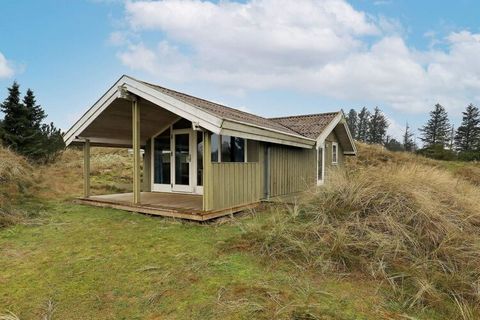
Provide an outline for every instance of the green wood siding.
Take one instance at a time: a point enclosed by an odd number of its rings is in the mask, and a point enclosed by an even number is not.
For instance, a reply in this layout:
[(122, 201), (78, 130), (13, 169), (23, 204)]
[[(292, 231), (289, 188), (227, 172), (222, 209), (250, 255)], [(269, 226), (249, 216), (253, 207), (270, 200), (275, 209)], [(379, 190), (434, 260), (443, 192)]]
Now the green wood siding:
[(224, 209), (249, 204), (260, 201), (263, 191), (261, 187), (261, 165), (257, 162), (249, 162), (245, 163), (212, 163), (212, 186), (211, 184), (212, 192), (208, 195), (212, 197), (212, 205), (211, 209)]
[[(344, 163), (344, 157), (345, 157), (343, 153), (344, 151), (335, 133), (333, 131), (325, 140), (325, 183), (329, 183), (328, 182), (329, 177), (333, 171), (341, 167), (343, 167)], [(337, 141), (338, 145), (338, 159), (337, 164), (332, 164), (332, 143)]]
[[(316, 185), (317, 169), (317, 148), (308, 149), (293, 147), (248, 140), (247, 145), (247, 163), (209, 163), (210, 175), (205, 177), (208, 181), (204, 193), (206, 206), (204, 208), (208, 210), (216, 210), (236, 207), (257, 202), (265, 198), (268, 190), (268, 197), (277, 197), (305, 191)], [(343, 166), (344, 162), (343, 148), (338, 144), (338, 165), (332, 165), (332, 142), (338, 142), (337, 138), (333, 132), (325, 141), (325, 183), (328, 183), (328, 177), (334, 169)], [(268, 163), (265, 162), (268, 149)]]
[(142, 178), (142, 191), (146, 192), (150, 192), (151, 190), (151, 177), (152, 173), (151, 162), (152, 157), (151, 152), (151, 145), (152, 139), (147, 139), (146, 144), (144, 151), (143, 165)]
[(277, 145), (270, 146), (269, 167), (269, 196), (274, 197), (304, 191), (315, 185), (316, 169), (316, 149), (308, 149), (289, 147)]

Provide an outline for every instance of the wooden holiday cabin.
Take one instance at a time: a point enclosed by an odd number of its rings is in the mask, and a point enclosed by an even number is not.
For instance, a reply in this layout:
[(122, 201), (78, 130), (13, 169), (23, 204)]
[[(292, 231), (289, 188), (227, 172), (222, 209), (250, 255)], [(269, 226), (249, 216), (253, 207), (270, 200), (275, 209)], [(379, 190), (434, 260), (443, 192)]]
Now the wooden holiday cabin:
[[(342, 111), (274, 118), (265, 118), (129, 77), (124, 75), (82, 116), (64, 136), (67, 145), (82, 145), (84, 149), (84, 195), (78, 201), (85, 204), (116, 208), (131, 211), (203, 221), (250, 208), (265, 200), (296, 195), (311, 188), (328, 182), (329, 172), (334, 168), (342, 166), (345, 156), (356, 154), (356, 149)], [(133, 193), (92, 196), (90, 192), (90, 149), (94, 146), (133, 148)]]

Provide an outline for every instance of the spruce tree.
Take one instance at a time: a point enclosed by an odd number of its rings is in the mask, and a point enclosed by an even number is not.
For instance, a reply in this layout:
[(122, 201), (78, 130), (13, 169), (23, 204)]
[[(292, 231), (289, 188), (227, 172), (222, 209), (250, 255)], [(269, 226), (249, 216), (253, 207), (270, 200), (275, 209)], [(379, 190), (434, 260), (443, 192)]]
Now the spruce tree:
[(436, 104), (434, 109), (430, 113), (430, 118), (427, 123), (423, 127), (419, 129), (422, 133), (421, 139), (424, 143), (426, 147), (439, 146), (443, 148), (448, 144), (449, 138), (450, 128), (451, 128), (447, 113), (444, 107), (440, 104)]
[(472, 104), (469, 104), (466, 109), (463, 113), (462, 122), (458, 128), (456, 132), (455, 139), (455, 146), (458, 151), (463, 152), (479, 151), (480, 145), (480, 111), (477, 107)]
[(30, 124), (30, 126), (37, 129), (41, 127), (41, 123), (46, 117), (47, 116), (41, 106), (36, 104), (36, 99), (34, 94), (32, 90), (28, 89), (25, 96), (24, 95), (23, 103), (26, 108), (27, 108), (27, 112), (28, 120)]
[(23, 133), (28, 125), (28, 121), (25, 108), (20, 101), (20, 85), (15, 81), (10, 88), (8, 88), (9, 95), (0, 106), (0, 109), (4, 112), (3, 129), (3, 135), (2, 140), (4, 145), (17, 152), (20, 152), (24, 144), (25, 138)]
[(351, 133), (352, 137), (356, 137), (357, 128), (358, 118), (357, 112), (353, 109), (351, 109), (348, 114), (347, 119), (347, 124)]
[(379, 108), (380, 107), (375, 107), (373, 115), (370, 118), (368, 125), (367, 142), (374, 144), (382, 144), (385, 142), (386, 132), (389, 124), (386, 118)]
[(36, 104), (36, 100), (32, 90), (28, 89), (26, 94), (23, 99), (23, 105), (25, 109), (27, 121), (27, 125), (23, 134), (25, 138), (22, 148), (21, 153), (27, 157), (34, 160), (39, 160), (45, 156), (45, 147), (42, 129), (42, 121), (47, 117), (41, 106)]
[(409, 152), (413, 152), (415, 149), (415, 143), (413, 137), (414, 136), (413, 132), (410, 131), (410, 128), (408, 122), (406, 124), (405, 131), (403, 137), (403, 143), (405, 151)]
[(387, 137), (385, 143), (385, 148), (386, 148), (391, 151), (404, 151), (405, 149), (403, 144), (395, 139), (388, 136)]
[(367, 141), (368, 133), (370, 118), (370, 113), (367, 109), (366, 107), (363, 107), (358, 115), (358, 119), (357, 132), (356, 139), (359, 141), (365, 142)]
[(55, 127), (53, 123), (48, 124), (43, 124), (41, 128), (41, 138), (42, 152), (43, 153), (39, 154), (38, 161), (45, 163), (51, 162), (56, 159), (63, 150), (65, 146), (62, 133), (60, 129)]
[(0, 127), (0, 139), (3, 145), (10, 148), (16, 152), (25, 156), (29, 159), (36, 162), (47, 162), (55, 158), (64, 147), (61, 131), (52, 124), (48, 125), (42, 123), (46, 116), (40, 105), (37, 105), (33, 91), (29, 89), (24, 97), (23, 101), (20, 103), (20, 89), (18, 83), (14, 82), (12, 86), (8, 89), (9, 95), (0, 106), (5, 115)]

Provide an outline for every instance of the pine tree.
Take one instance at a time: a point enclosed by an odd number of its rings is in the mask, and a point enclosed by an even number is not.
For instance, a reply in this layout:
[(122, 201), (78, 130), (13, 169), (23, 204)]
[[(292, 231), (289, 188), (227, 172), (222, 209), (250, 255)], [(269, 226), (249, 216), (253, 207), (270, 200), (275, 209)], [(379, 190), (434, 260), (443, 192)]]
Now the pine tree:
[(415, 143), (413, 138), (414, 134), (410, 131), (410, 128), (407, 121), (405, 129), (405, 132), (403, 136), (403, 143), (405, 151), (409, 152), (413, 152), (415, 149)]
[(35, 96), (32, 90), (28, 89), (25, 96), (24, 95), (23, 103), (26, 108), (27, 108), (27, 112), (28, 120), (30, 124), (30, 126), (37, 129), (41, 127), (42, 120), (43, 121), (46, 117), (46, 115), (44, 111), (41, 107), (41, 106), (36, 104), (36, 101)]
[(469, 104), (466, 109), (463, 113), (462, 123), (458, 128), (456, 132), (455, 139), (455, 145), (457, 150), (461, 152), (480, 151), (480, 131), (480, 111), (477, 107), (472, 104)]
[(379, 108), (380, 107), (375, 107), (373, 115), (371, 116), (368, 124), (368, 128), (367, 141), (373, 144), (382, 144), (385, 142), (386, 132), (388, 128), (388, 122), (386, 118)]
[(2, 127), (3, 127), (3, 133), (2, 140), (4, 145), (19, 153), (23, 146), (25, 140), (24, 133), (25, 129), (28, 125), (27, 113), (25, 108), (20, 101), (20, 87), (16, 81), (8, 89), (9, 95), (0, 106), (0, 108), (3, 112), (5, 114)]
[(386, 148), (391, 151), (404, 151), (405, 149), (403, 144), (398, 141), (394, 138), (387, 136), (387, 137), (385, 141), (385, 148)]
[(46, 163), (50, 162), (56, 159), (63, 150), (65, 146), (62, 133), (60, 129), (56, 128), (53, 123), (48, 124), (43, 124), (41, 128), (41, 135), (42, 143), (41, 141), (42, 149), (42, 154), (40, 154), (39, 161)]
[(8, 89), (9, 93), (8, 97), (0, 106), (5, 115), (1, 125), (0, 131), (2, 144), (25, 156), (33, 161), (40, 162), (47, 162), (56, 157), (60, 151), (64, 148), (64, 144), (61, 131), (52, 124), (48, 125), (42, 123), (46, 116), (40, 105), (37, 105), (33, 91), (29, 89), (24, 97), (23, 101), (20, 103), (20, 88), (17, 82), (14, 82), (12, 86)]
[(41, 106), (36, 104), (36, 100), (32, 90), (28, 89), (26, 94), (23, 99), (23, 105), (25, 109), (27, 121), (27, 125), (23, 134), (25, 138), (22, 148), (21, 153), (27, 157), (34, 160), (39, 160), (45, 156), (45, 148), (42, 129), (42, 121), (47, 117)]
[(358, 118), (357, 112), (353, 109), (351, 109), (348, 114), (347, 119), (347, 124), (351, 133), (352, 137), (356, 137), (357, 128)]
[(439, 146), (443, 148), (448, 144), (449, 138), (450, 129), (451, 127), (449, 122), (448, 115), (444, 107), (440, 104), (436, 104), (434, 109), (430, 113), (430, 118), (425, 126), (419, 129), (422, 133), (421, 139), (424, 143), (426, 147)]
[(366, 142), (367, 140), (369, 126), (370, 118), (370, 113), (367, 109), (366, 107), (363, 107), (358, 115), (358, 119), (357, 132), (356, 139), (359, 141)]

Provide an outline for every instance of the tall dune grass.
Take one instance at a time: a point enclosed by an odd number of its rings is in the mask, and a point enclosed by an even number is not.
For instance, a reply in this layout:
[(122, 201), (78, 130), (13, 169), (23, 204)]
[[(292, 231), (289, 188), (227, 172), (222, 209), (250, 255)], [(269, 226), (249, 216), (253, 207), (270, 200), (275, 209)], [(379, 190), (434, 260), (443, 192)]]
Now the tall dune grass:
[[(289, 260), (302, 267), (329, 272), (342, 272), (361, 273), (387, 284), (394, 296), (407, 307), (420, 307), (427, 306), (441, 309), (456, 305), (456, 314), (464, 319), (474, 319), (479, 316), (480, 292), (480, 189), (447, 171), (428, 165), (429, 160), (403, 154), (398, 155), (378, 149), (389, 160), (375, 159), (368, 161), (368, 156), (363, 155), (350, 164), (347, 170), (334, 173), (328, 185), (314, 190), (297, 205), (279, 210), (260, 224), (250, 224), (242, 239), (264, 256)], [(366, 152), (376, 152), (368, 148)]]
[(21, 220), (25, 213), (23, 210), (13, 207), (27, 198), (32, 197), (36, 191), (36, 175), (33, 168), (26, 160), (26, 159), (5, 148), (0, 148), (0, 227), (16, 223)]
[[(91, 148), (91, 190), (93, 194), (105, 194), (131, 191), (132, 185), (132, 157), (126, 149), (102, 148)], [(83, 192), (83, 150), (76, 148), (67, 148), (55, 163), (42, 167), (37, 168), (43, 178), (41, 196), (61, 199), (77, 197), (81, 196)]]

